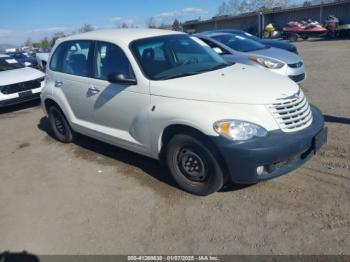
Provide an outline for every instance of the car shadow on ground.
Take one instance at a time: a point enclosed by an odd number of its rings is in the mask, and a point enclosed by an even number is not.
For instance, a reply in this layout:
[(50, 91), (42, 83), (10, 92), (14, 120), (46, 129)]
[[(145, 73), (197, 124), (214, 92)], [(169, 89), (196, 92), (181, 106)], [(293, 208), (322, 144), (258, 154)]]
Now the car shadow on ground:
[(28, 253), (26, 251), (18, 253), (8, 252), (6, 252), (0, 253), (0, 261), (9, 262), (38, 262), (40, 261), (38, 257), (38, 256)]
[(33, 107), (37, 107), (40, 106), (40, 99), (36, 99), (38, 100), (34, 100), (27, 102), (16, 105), (13, 105), (2, 108), (0, 108), (0, 114), (10, 113), (26, 109)]
[(312, 42), (310, 43), (315, 42), (322, 42), (337, 41), (346, 40), (350, 40), (350, 36), (340, 36), (342, 37), (332, 38), (323, 37), (317, 38), (310, 38), (306, 40), (300, 40), (300, 42), (305, 41)]
[(328, 115), (324, 115), (324, 118), (326, 122), (335, 123), (346, 124), (350, 124), (350, 118), (340, 117)]
[[(132, 166), (136, 167), (142, 170), (149, 175), (159, 181), (177, 189), (181, 190), (177, 185), (165, 167), (161, 165), (158, 161), (115, 146), (109, 144), (89, 137), (83, 135), (79, 135), (75, 142), (73, 143), (91, 152), (99, 154), (111, 159), (118, 161), (126, 164)], [(42, 117), (38, 125), (38, 128), (46, 133), (52, 138), (55, 139), (51, 129), (49, 125), (48, 117)], [(247, 187), (251, 185), (238, 185), (228, 184), (219, 191), (221, 192), (227, 192), (239, 190)]]

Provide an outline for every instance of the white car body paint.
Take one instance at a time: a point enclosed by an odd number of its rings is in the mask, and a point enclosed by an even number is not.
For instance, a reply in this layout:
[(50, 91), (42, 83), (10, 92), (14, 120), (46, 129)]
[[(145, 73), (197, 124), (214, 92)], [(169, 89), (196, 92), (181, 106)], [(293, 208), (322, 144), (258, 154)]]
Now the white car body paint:
[[(137, 80), (137, 85), (125, 86), (112, 84), (107, 81), (66, 74), (54, 71), (47, 67), (47, 79), (42, 94), (42, 101), (50, 99), (57, 103), (62, 110), (74, 130), (78, 132), (132, 151), (157, 159), (162, 146), (161, 141), (162, 133), (167, 126), (180, 124), (192, 127), (209, 136), (218, 136), (213, 127), (214, 122), (224, 119), (232, 119), (248, 121), (260, 125), (268, 131), (281, 129), (267, 107), (283, 98), (292, 96), (299, 92), (299, 86), (291, 80), (285, 77), (267, 70), (263, 70), (246, 65), (238, 64), (222, 69), (196, 75), (161, 81), (153, 81), (146, 78), (129, 48), (129, 44), (133, 41), (139, 39), (164, 35), (183, 34), (178, 32), (162, 30), (136, 29), (128, 30), (107, 30), (90, 32), (59, 39), (52, 52), (53, 55), (55, 50), (62, 42), (72, 40), (99, 40), (116, 44), (122, 49), (129, 60)], [(87, 97), (86, 92), (91, 85), (101, 90), (100, 95), (95, 97)], [(107, 88), (112, 85), (118, 95), (109, 95)], [(55, 81), (63, 81), (65, 86), (59, 88), (55, 86)], [(109, 99), (99, 107), (96, 99)], [(47, 110), (43, 102), (43, 110)]]

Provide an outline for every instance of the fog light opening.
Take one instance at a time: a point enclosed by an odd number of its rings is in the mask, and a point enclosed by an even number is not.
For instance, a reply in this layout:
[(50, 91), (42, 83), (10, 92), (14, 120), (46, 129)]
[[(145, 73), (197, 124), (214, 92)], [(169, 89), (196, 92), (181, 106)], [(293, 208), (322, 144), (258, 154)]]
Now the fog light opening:
[(263, 174), (265, 170), (264, 166), (258, 166), (256, 170), (258, 176), (264, 175)]

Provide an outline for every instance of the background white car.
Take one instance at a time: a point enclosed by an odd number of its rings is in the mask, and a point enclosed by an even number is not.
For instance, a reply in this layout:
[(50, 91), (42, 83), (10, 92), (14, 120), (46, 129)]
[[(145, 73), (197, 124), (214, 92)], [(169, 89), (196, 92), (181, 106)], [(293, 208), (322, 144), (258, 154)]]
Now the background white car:
[(45, 74), (38, 70), (29, 67), (25, 67), (16, 60), (9, 56), (0, 54), (0, 107), (3, 107), (24, 102), (32, 100), (39, 99), (42, 88), (43, 87)]

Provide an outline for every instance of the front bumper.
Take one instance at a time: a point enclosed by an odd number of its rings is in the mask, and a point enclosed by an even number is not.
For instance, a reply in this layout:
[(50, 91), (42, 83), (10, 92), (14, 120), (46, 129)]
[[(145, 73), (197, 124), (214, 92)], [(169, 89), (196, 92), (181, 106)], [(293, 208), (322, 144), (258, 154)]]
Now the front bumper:
[[(222, 155), (229, 173), (232, 182), (237, 183), (246, 184), (255, 183), (283, 175), (297, 168), (306, 162), (326, 143), (327, 135), (327, 128), (324, 127), (324, 119), (322, 114), (315, 106), (310, 106), (313, 113), (313, 122), (308, 128), (294, 133), (286, 133), (280, 130), (270, 132), (266, 137), (260, 138), (255, 138), (251, 140), (238, 142), (228, 140), (220, 136), (212, 138)], [(260, 175), (257, 174), (257, 167), (264, 166), (264, 172)]]
[(33, 94), (29, 96), (21, 97), (18, 96), (14, 98), (4, 99), (5, 100), (0, 100), (0, 108), (1, 108), (9, 106), (23, 103), (28, 102), (34, 100), (39, 100), (40, 98), (40, 92), (38, 93), (33, 93)]

